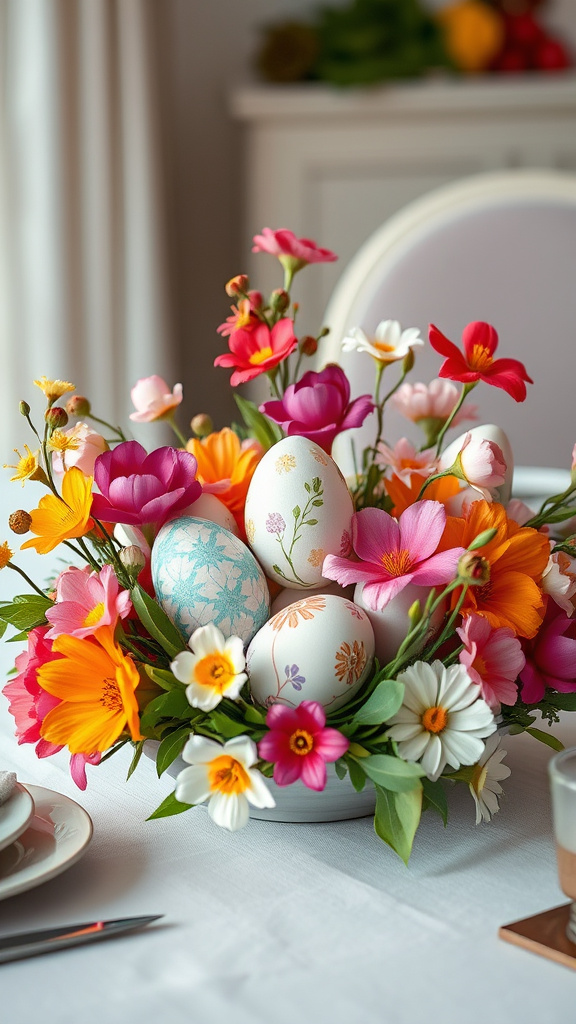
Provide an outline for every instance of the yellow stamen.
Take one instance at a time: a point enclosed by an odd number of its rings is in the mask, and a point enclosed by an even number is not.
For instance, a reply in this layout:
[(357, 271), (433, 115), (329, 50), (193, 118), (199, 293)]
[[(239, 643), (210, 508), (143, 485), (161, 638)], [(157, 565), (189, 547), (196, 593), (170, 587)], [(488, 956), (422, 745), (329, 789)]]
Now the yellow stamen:
[(52, 434), (48, 442), (49, 447), (53, 450), (62, 453), (71, 450), (78, 450), (80, 446), (79, 439), (60, 430), (55, 430)]
[(481, 793), (485, 785), (487, 776), (487, 767), (477, 764), (475, 767), (474, 772), (470, 781), (470, 784), (477, 794)]
[(485, 679), (488, 675), (487, 668), (485, 661), (480, 655), (477, 655), (471, 667), (479, 674), (481, 678)]
[(395, 352), (395, 346), (374, 340), (373, 339), (372, 344), (373, 348), (384, 353), (390, 353)]
[(210, 789), (214, 791), (218, 791), (228, 796), (240, 794), (250, 787), (249, 776), (241, 763), (228, 755), (221, 755), (208, 764), (208, 778)]
[(290, 735), (289, 744), (291, 751), (300, 756), (304, 756), (310, 753), (314, 746), (314, 740), (312, 735), (304, 729), (298, 729)]
[(404, 549), (399, 551), (389, 552), (382, 554), (381, 559), (381, 563), (389, 574), (394, 577), (399, 577), (409, 572), (413, 568), (409, 551)]
[(253, 365), (258, 365), (270, 358), (273, 354), (272, 350), (270, 346), (267, 346), (263, 348), (258, 350), (251, 354), (249, 358), (249, 362)]
[(236, 673), (231, 662), (227, 656), (220, 652), (215, 652), (206, 656), (196, 663), (194, 670), (195, 682), (202, 686), (205, 686), (220, 693), (224, 693), (234, 678)]
[(85, 618), (83, 622), (83, 627), (91, 627), (100, 621), (104, 613), (104, 603), (100, 602), (93, 608), (91, 610)]
[(469, 364), (472, 369), (481, 372), (488, 368), (493, 363), (493, 358), (490, 352), (485, 346), (479, 344), (475, 344), (472, 349), (471, 355), (469, 358)]
[(100, 704), (109, 712), (116, 713), (120, 713), (123, 707), (121, 694), (116, 679), (109, 677), (102, 681), (102, 691), (99, 700)]
[(429, 732), (436, 734), (444, 730), (448, 721), (448, 712), (441, 706), (434, 706), (426, 710), (422, 716), (421, 721), (424, 728)]
[(10, 561), (13, 556), (13, 552), (9, 547), (7, 542), (5, 540), (0, 546), (0, 569), (4, 568)]

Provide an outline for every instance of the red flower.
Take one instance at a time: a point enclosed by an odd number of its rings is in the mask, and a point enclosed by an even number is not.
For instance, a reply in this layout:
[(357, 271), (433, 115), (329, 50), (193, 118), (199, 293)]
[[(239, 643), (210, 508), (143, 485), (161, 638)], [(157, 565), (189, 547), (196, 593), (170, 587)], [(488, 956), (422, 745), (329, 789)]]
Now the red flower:
[(462, 337), (464, 354), (433, 325), (429, 325), (429, 339), (432, 346), (438, 353), (446, 357), (438, 376), (469, 384), (482, 380), (489, 384), (503, 389), (517, 401), (524, 401), (526, 394), (525, 382), (533, 383), (521, 361), (508, 358), (494, 359), (493, 355), (498, 345), (498, 336), (496, 330), (488, 323), (476, 321), (465, 326)]
[(336, 254), (329, 250), (318, 246), (313, 240), (304, 238), (298, 239), (293, 232), (287, 229), (273, 230), (269, 228), (264, 228), (262, 234), (254, 236), (253, 252), (264, 252), (279, 258), (288, 256), (297, 262), (300, 268), (310, 263), (331, 262), (338, 258)]
[(325, 726), (326, 715), (322, 706), (316, 701), (303, 701), (295, 709), (276, 703), (269, 709), (266, 720), (269, 730), (258, 745), (258, 752), (261, 758), (274, 763), (273, 778), (278, 786), (290, 785), (299, 778), (309, 788), (320, 791), (326, 786), (326, 762), (334, 762), (346, 752), (350, 742), (338, 730)]
[(226, 367), (234, 367), (235, 371), (230, 378), (230, 385), (235, 386), (251, 380), (262, 373), (270, 370), (288, 357), (297, 345), (297, 339), (294, 334), (292, 320), (287, 317), (277, 322), (271, 330), (264, 322), (258, 324), (250, 330), (241, 328), (234, 331), (229, 338), (230, 352), (222, 354), (215, 359), (214, 364)]

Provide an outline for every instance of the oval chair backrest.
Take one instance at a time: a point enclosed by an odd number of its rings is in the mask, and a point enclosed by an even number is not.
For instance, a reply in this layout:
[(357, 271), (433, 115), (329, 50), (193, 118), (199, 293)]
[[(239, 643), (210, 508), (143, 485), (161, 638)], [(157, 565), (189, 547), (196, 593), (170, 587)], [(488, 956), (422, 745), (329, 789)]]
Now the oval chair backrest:
[[(402, 327), (418, 327), (425, 341), (424, 349), (416, 349), (416, 363), (408, 380), (428, 382), (437, 375), (442, 359), (428, 345), (428, 323), (433, 323), (460, 347), (462, 330), (471, 320), (485, 320), (495, 325), (500, 341), (496, 355), (521, 359), (534, 382), (524, 403), (518, 404), (505, 392), (481, 383), (469, 400), (479, 406), (479, 422), (497, 422), (511, 438), (516, 464), (569, 467), (576, 436), (575, 392), (576, 378), (576, 175), (547, 171), (518, 171), (478, 175), (444, 186), (411, 203), (381, 226), (367, 241), (347, 267), (333, 293), (323, 321), (331, 328), (322, 351), (322, 364), (339, 361), (351, 379), (352, 397), (373, 389), (374, 365), (370, 355), (341, 352), (341, 339), (356, 325), (371, 333), (382, 319), (400, 320)], [(345, 471), (351, 473), (350, 437), (357, 434), (358, 449), (373, 440), (374, 422), (357, 431), (351, 431), (339, 438), (334, 453)], [(410, 423), (392, 411), (386, 417), (386, 439), (394, 443), (400, 436), (421, 437)], [(384, 371), (382, 395), (392, 387), (398, 375), (398, 365)]]

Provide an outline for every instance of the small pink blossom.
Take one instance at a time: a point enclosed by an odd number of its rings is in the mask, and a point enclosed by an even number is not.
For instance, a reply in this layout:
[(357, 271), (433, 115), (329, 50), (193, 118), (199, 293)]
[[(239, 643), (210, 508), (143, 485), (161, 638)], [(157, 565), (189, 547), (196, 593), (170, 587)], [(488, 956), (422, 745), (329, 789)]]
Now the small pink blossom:
[(75, 465), (86, 476), (93, 476), (95, 460), (99, 455), (108, 449), (108, 445), (103, 436), (94, 430), (86, 422), (77, 422), (73, 428), (63, 432), (65, 436), (70, 438), (78, 446), (67, 449), (63, 455), (60, 451), (54, 451), (52, 455), (52, 465), (55, 472), (61, 474)]
[(249, 330), (245, 328), (236, 329), (230, 335), (228, 341), (230, 352), (219, 355), (214, 361), (214, 365), (235, 368), (230, 380), (231, 387), (248, 382), (263, 373), (272, 370), (292, 353), (297, 345), (297, 339), (294, 333), (294, 322), (288, 318), (282, 318), (270, 329), (265, 323), (259, 322)]
[(171, 392), (166, 382), (156, 374), (146, 378), (139, 379), (131, 391), (131, 396), (136, 412), (130, 414), (130, 420), (137, 422), (150, 422), (167, 418), (172, 415), (174, 409), (181, 403), (183, 395), (182, 383), (176, 384)]
[(549, 562), (543, 574), (541, 584), (544, 593), (548, 594), (556, 604), (570, 617), (574, 612), (574, 604), (573, 599), (576, 592), (576, 559), (561, 551), (551, 553)]
[[(456, 464), (467, 484), (479, 492), (488, 501), (492, 501), (492, 490), (505, 482), (506, 464), (502, 450), (495, 442), (474, 437), (470, 431), (465, 436)], [(445, 460), (441, 460), (440, 465), (441, 469), (447, 469), (451, 467), (444, 465)]]
[(445, 585), (456, 577), (458, 561), (464, 550), (461, 546), (436, 553), (446, 524), (446, 511), (438, 501), (422, 500), (409, 506), (397, 521), (385, 511), (377, 508), (364, 508), (352, 516), (352, 545), (358, 561), (328, 554), (323, 563), (322, 575), (345, 586), (354, 583), (364, 583), (363, 598), (370, 609), (381, 610), (409, 583), (426, 587)]
[[(449, 417), (459, 398), (459, 392), (455, 385), (449, 381), (436, 378), (428, 385), (418, 382), (413, 384), (406, 382), (400, 386), (391, 398), (391, 402), (400, 414), (415, 423), (425, 420), (438, 421), (438, 426), (442, 425)], [(477, 420), (477, 406), (470, 404), (464, 404), (453, 419), (451, 424), (452, 428), (467, 420), (472, 421)]]
[(278, 704), (271, 705), (265, 720), (269, 730), (258, 745), (258, 753), (262, 759), (274, 763), (273, 778), (277, 785), (286, 786), (299, 779), (309, 788), (319, 791), (324, 789), (327, 777), (326, 763), (335, 761), (347, 751), (350, 742), (337, 730), (325, 726), (327, 716), (322, 706), (317, 701), (303, 701), (295, 709)]
[(533, 639), (521, 641), (527, 662), (519, 674), (522, 685), (521, 696), (526, 703), (536, 703), (544, 698), (547, 688), (560, 692), (576, 692), (576, 620), (567, 616), (553, 601), (549, 601), (542, 625)]
[(493, 711), (498, 709), (500, 704), (515, 705), (517, 698), (516, 678), (526, 662), (520, 642), (511, 629), (504, 627), (494, 629), (485, 617), (472, 613), (465, 618), (461, 627), (456, 630), (464, 644), (464, 649), (460, 652), (459, 661), (466, 668), (471, 679), (480, 686), (483, 698)]
[(378, 464), (387, 466), (386, 477), (393, 473), (404, 482), (409, 484), (413, 473), (428, 476), (435, 472), (437, 468), (437, 461), (435, 457), (434, 449), (430, 448), (419, 452), (407, 438), (401, 438), (393, 448), (380, 441), (378, 447)]
[(260, 235), (254, 235), (252, 252), (264, 252), (279, 258), (286, 257), (290, 258), (301, 267), (307, 264), (334, 261), (339, 257), (328, 249), (319, 247), (313, 240), (302, 238), (297, 238), (292, 231), (285, 229), (273, 230), (265, 227)]
[(235, 331), (241, 328), (247, 330), (249, 330), (257, 325), (261, 320), (255, 311), (262, 307), (263, 299), (262, 294), (257, 291), (250, 291), (247, 298), (239, 300), (237, 305), (231, 305), (232, 315), (226, 318), (225, 322), (217, 328), (217, 332), (223, 336), (231, 335)]
[(78, 637), (86, 637), (94, 634), (100, 626), (109, 624), (115, 627), (119, 618), (126, 618), (132, 607), (129, 594), (126, 590), (120, 590), (119, 584), (111, 565), (106, 565), (98, 572), (91, 572), (71, 566), (59, 575), (56, 586), (56, 602), (46, 613), (46, 617), (52, 626), (46, 635), (51, 640), (61, 635), (70, 635)]

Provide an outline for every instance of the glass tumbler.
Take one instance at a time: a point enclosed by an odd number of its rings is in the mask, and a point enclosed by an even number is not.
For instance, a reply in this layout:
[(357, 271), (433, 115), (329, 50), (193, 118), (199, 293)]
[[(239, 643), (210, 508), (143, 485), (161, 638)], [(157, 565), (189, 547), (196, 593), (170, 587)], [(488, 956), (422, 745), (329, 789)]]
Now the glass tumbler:
[(576, 747), (566, 749), (553, 757), (549, 764), (549, 774), (552, 802), (552, 811), (560, 888), (572, 901), (571, 911), (566, 931), (568, 939), (576, 945)]

